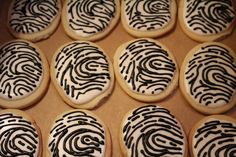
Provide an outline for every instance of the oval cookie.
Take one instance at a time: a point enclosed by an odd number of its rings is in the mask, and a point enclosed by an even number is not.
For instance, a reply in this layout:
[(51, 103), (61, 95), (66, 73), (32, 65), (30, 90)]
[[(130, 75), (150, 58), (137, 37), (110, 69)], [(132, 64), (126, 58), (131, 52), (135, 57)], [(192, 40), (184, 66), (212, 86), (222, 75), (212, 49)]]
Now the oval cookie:
[(214, 42), (209, 42), (207, 43), (201, 44), (193, 48), (187, 55), (182, 65), (180, 75), (180, 88), (184, 96), (191, 105), (197, 110), (203, 113), (208, 114), (215, 114), (222, 113), (232, 108), (236, 103), (236, 56), (234, 52), (228, 47), (220, 43)]

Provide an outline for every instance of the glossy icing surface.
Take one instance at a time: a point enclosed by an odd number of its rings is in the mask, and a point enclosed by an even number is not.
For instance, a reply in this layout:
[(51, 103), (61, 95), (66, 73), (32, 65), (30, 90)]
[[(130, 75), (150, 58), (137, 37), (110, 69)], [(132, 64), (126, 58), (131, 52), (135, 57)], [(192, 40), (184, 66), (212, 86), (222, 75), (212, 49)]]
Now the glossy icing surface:
[(166, 156), (183, 157), (185, 152), (185, 136), (183, 132), (182, 128), (179, 123), (176, 119), (167, 109), (152, 105), (141, 107), (132, 112), (132, 114), (128, 115), (123, 122), (122, 127), (123, 142), (125, 145), (129, 157), (136, 157), (141, 156), (145, 157), (154, 156), (162, 157)]
[(230, 54), (228, 50), (223, 47), (216, 45), (209, 45), (204, 47), (199, 48), (190, 59), (190, 60), (186, 66), (185, 73), (185, 87), (189, 95), (197, 102), (201, 105), (211, 107), (215, 107), (224, 105), (228, 103), (232, 98), (235, 94), (236, 90), (236, 63), (234, 58)]
[(125, 18), (127, 22), (127, 23), (131, 28), (143, 31), (154, 30), (162, 28), (168, 24), (170, 22), (171, 18), (171, 4), (172, 0), (124, 0), (124, 8)]
[(235, 135), (236, 129), (236, 124), (225, 120), (223, 120), (211, 118), (212, 119), (209, 119), (200, 126), (199, 127), (195, 133), (193, 139), (192, 147), (193, 151), (194, 157), (199, 157), (203, 156), (208, 157), (231, 157), (235, 156), (236, 144), (236, 133)]
[(129, 88), (136, 93), (140, 93), (148, 95), (158, 94), (164, 91), (172, 81), (176, 68), (175, 64), (169, 56), (168, 52), (159, 45), (152, 41), (145, 39), (138, 39), (127, 46), (123, 51), (120, 56), (118, 63), (120, 72), (123, 78), (126, 82)]
[(24, 98), (33, 93), (39, 86), (43, 77), (42, 61), (39, 54), (36, 49), (24, 41), (12, 41), (5, 44), (0, 47), (0, 98), (11, 100), (15, 100), (19, 99)]
[(78, 35), (84, 37), (88, 37), (103, 31), (108, 27), (110, 23), (113, 19), (114, 18), (117, 11), (117, 8), (115, 0), (69, 0), (67, 3), (67, 19), (70, 29), (76, 33)]
[(110, 82), (109, 64), (106, 56), (98, 47), (94, 46), (87, 42), (77, 41), (70, 43), (61, 49), (57, 55), (55, 61), (55, 65), (53, 65), (55, 68), (55, 75), (57, 82), (61, 87), (66, 96), (73, 102), (77, 104), (77, 103), (82, 104), (87, 102), (91, 100), (102, 93), (109, 88)]
[(232, 2), (232, 0), (184, 0), (184, 13), (183, 17), (186, 24), (189, 29), (193, 32), (202, 35), (207, 35), (216, 34), (224, 31), (228, 29), (232, 24), (235, 18), (235, 11)]
[(39, 140), (39, 136), (36, 130), (32, 124), (22, 116), (12, 113), (2, 113), (4, 114), (0, 114), (0, 156), (3, 157), (38, 157), (39, 153), (39, 147), (40, 143)]
[(48, 149), (53, 157), (60, 157), (64, 156), (69, 157), (79, 156), (102, 157), (104, 156), (106, 147), (105, 136), (105, 130), (98, 120), (89, 114), (79, 110), (75, 110), (62, 115), (56, 120), (51, 129), (49, 137), (48, 145)]
[(9, 24), (10, 26), (15, 32), (24, 34), (31, 33), (39, 32), (45, 29), (50, 26), (53, 21), (58, 14), (59, 12), (58, 0), (14, 0), (13, 5), (9, 13), (10, 15)]

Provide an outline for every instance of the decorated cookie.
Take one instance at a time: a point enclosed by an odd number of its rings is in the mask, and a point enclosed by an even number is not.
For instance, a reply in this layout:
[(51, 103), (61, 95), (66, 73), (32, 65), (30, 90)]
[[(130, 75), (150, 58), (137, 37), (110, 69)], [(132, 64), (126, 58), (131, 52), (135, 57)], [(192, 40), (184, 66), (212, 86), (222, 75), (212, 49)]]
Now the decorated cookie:
[(60, 115), (56, 118), (51, 127), (48, 139), (46, 152), (47, 151), (46, 157), (60, 157), (79, 156), (110, 157), (111, 153), (111, 143), (110, 134), (108, 129), (100, 119), (92, 113), (88, 111), (82, 110), (71, 110)]
[(76, 108), (84, 108), (89, 109), (93, 108), (99, 104), (99, 102), (110, 94), (113, 88), (114, 81), (114, 77), (112, 65), (108, 57), (103, 50), (96, 45), (90, 42), (78, 41), (73, 41), (62, 46), (58, 49), (54, 55), (51, 65), (51, 77), (54, 84), (59, 93), (65, 102), (72, 106)]
[(175, 117), (166, 109), (158, 106), (152, 105), (144, 106), (128, 112), (124, 117), (121, 124), (120, 143), (123, 154), (125, 157), (150, 156), (162, 157), (166, 156), (181, 157), (187, 157), (187, 143), (184, 131), (181, 125)]
[(228, 47), (220, 43), (214, 42), (209, 42), (207, 43), (201, 44), (192, 49), (187, 55), (183, 62), (181, 69), (180, 76), (180, 88), (184, 96), (191, 105), (197, 110), (203, 113), (208, 114), (215, 114), (222, 113), (228, 110), (233, 107), (236, 103), (236, 56), (234, 52)]
[(235, 155), (236, 143), (236, 120), (230, 117), (221, 115), (213, 115), (215, 116), (210, 116), (206, 117), (201, 120), (196, 124), (195, 125), (190, 132), (189, 137), (189, 147), (191, 155), (191, 157), (231, 157)]
[(167, 96), (177, 87), (178, 83), (178, 68), (175, 60), (173, 56), (169, 50), (163, 45), (156, 41), (146, 38), (129, 41), (120, 46), (117, 50), (114, 57), (114, 67), (117, 80), (120, 85), (125, 92), (132, 97), (136, 99), (141, 101), (150, 102), (160, 100)]
[(180, 24), (184, 32), (191, 38), (197, 41), (203, 42), (206, 41), (214, 41), (222, 38), (230, 34), (231, 34), (235, 24), (235, 15), (234, 0), (180, 0), (179, 9), (179, 18)]
[(121, 18), (122, 24), (126, 31), (132, 35), (136, 37), (157, 37), (162, 35), (170, 31), (174, 26), (175, 25), (177, 8), (175, 0), (126, 0), (122, 0), (121, 14)]
[(114, 28), (118, 21), (120, 16), (120, 0), (67, 0), (64, 4), (62, 14), (62, 21), (63, 27), (67, 35), (74, 39), (85, 40), (92, 41), (100, 39), (107, 35)]
[(12, 0), (9, 10), (8, 17), (8, 26), (11, 33), (17, 38), (29, 40), (34, 42), (47, 38), (54, 32), (58, 25), (60, 20), (61, 1), (59, 0)]
[(13, 109), (9, 109), (5, 110), (1, 110), (0, 113), (0, 156), (3, 157), (36, 157), (41, 157), (42, 151), (42, 142), (40, 130), (38, 126), (37, 126), (35, 122), (29, 115), (22, 111)]
[(40, 100), (45, 93), (47, 89), (49, 81), (49, 69), (47, 61), (44, 55), (38, 47), (34, 44), (30, 42), (23, 40), (14, 40), (7, 42), (0, 46), (0, 106), (6, 108), (24, 108), (35, 103)]

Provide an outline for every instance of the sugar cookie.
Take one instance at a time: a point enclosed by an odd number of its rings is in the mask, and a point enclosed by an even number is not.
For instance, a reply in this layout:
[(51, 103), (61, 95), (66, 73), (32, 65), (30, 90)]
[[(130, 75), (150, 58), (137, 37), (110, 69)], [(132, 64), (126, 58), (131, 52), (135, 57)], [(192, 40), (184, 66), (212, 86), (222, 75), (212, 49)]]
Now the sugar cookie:
[(222, 113), (228, 110), (233, 107), (236, 103), (236, 56), (234, 52), (228, 47), (220, 43), (214, 42), (209, 42), (207, 43), (201, 44), (193, 48), (187, 55), (182, 64), (180, 75), (180, 88), (184, 96), (191, 105), (197, 110), (205, 114), (217, 114)]

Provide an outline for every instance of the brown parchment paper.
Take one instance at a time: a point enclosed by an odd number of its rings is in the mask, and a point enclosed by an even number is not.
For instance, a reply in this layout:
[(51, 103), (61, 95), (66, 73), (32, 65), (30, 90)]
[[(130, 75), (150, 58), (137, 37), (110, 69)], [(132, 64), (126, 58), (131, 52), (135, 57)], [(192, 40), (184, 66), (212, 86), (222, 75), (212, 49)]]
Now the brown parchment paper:
[[(100, 106), (92, 111), (105, 122), (110, 131), (112, 139), (112, 157), (118, 157), (122, 156), (118, 141), (119, 135), (119, 126), (122, 118), (126, 112), (134, 108), (147, 104), (142, 102), (137, 101), (128, 96), (120, 87), (116, 81), (112, 94)], [(50, 82), (48, 90), (43, 98), (36, 104), (23, 110), (34, 118), (41, 130), (44, 144), (44, 149), (48, 135), (50, 124), (57, 115), (73, 108), (64, 103), (62, 100), (51, 82)], [(196, 122), (205, 116), (191, 108), (182, 95), (179, 88), (178, 88), (167, 98), (159, 102), (149, 103), (150, 104), (154, 104), (162, 106), (170, 110), (179, 120), (182, 124), (187, 135)], [(169, 33), (159, 38), (154, 39), (166, 45), (176, 58), (179, 68), (187, 52), (199, 43), (192, 40), (184, 34), (179, 25), (177, 20), (176, 27)], [(112, 60), (115, 52), (119, 45), (134, 38), (124, 31), (120, 21), (111, 33), (101, 40), (94, 42), (104, 49)], [(36, 43), (46, 56), (50, 64), (52, 56), (58, 47), (73, 40), (66, 35), (60, 22), (60, 24), (54, 34), (48, 39)], [(10, 0), (1, 0), (0, 5), (0, 45), (7, 41), (14, 39), (10, 34), (7, 29), (6, 23), (7, 19), (7, 11), (9, 6)], [(236, 33), (235, 29), (232, 35), (220, 41), (230, 47), (236, 52)], [(236, 118), (236, 107), (223, 114)]]

